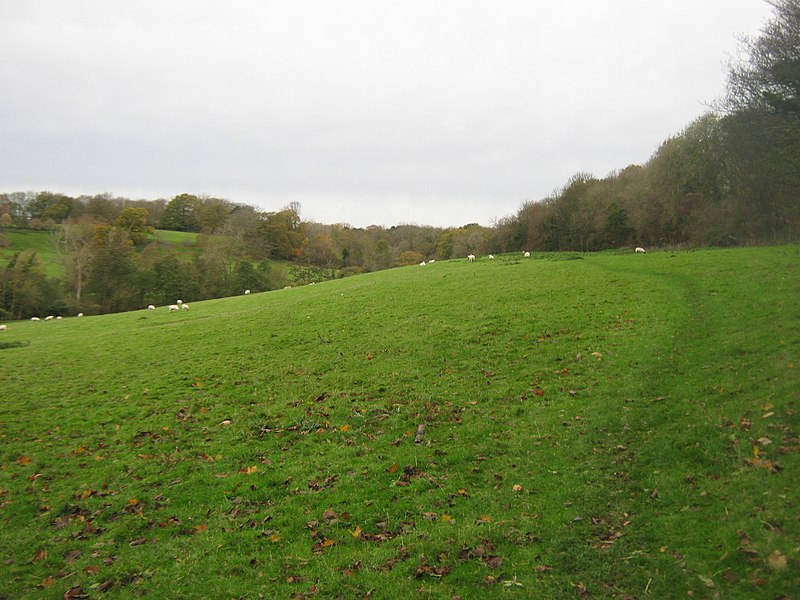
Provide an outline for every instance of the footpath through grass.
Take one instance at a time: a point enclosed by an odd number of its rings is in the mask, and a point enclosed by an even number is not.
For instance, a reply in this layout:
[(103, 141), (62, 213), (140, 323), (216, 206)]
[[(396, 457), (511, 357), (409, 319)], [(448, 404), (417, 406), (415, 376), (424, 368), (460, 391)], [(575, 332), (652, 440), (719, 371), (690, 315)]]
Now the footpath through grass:
[(0, 598), (129, 597), (246, 598), (269, 597), (493, 597), (790, 598), (799, 590), (798, 365), (800, 358), (800, 248), (786, 247), (675, 253), (506, 256), (471, 264), (461, 260), (404, 268), (294, 289), (191, 304), (191, 310), (171, 314), (165, 309), (60, 321), (12, 323), (0, 336)]

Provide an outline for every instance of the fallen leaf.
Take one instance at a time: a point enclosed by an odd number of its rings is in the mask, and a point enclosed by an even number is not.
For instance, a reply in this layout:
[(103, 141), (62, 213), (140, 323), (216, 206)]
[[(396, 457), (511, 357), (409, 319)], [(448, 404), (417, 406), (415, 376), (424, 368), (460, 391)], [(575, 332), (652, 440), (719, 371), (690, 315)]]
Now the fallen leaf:
[(31, 463), (31, 458), (23, 455), (23, 456), (18, 457), (18, 458), (15, 462), (16, 464), (23, 465), (27, 465)]
[(42, 549), (37, 552), (34, 556), (32, 560), (35, 561), (40, 561), (45, 559), (48, 555), (48, 553), (46, 549)]
[(492, 521), (491, 517), (484, 515), (475, 520), (477, 525), (478, 524), (487, 524), (491, 522)]
[(702, 575), (698, 575), (698, 577), (706, 587), (712, 589), (716, 587), (715, 584), (711, 578)]
[(391, 474), (395, 473), (398, 469), (399, 468), (397, 463), (393, 463), (392, 466), (386, 471)]
[(328, 510), (323, 511), (322, 517), (326, 522), (330, 522), (336, 519), (337, 519), (338, 516), (336, 512), (332, 510), (328, 509)]
[(83, 599), (89, 597), (87, 593), (83, 589), (81, 586), (75, 586), (66, 591), (63, 597), (65, 600), (78, 599)]
[(499, 569), (501, 566), (503, 561), (502, 557), (496, 556), (489, 558), (485, 561), (486, 565), (493, 569)]
[(787, 557), (778, 550), (776, 550), (770, 554), (767, 560), (769, 567), (774, 571), (784, 571), (787, 567)]
[(362, 529), (360, 526), (356, 526), (355, 530), (351, 531), (348, 530), (351, 535), (356, 538), (360, 537), (361, 533), (362, 533)]
[(343, 425), (339, 428), (340, 432), (347, 432), (349, 429), (349, 424), (344, 424), (346, 425)]
[(521, 485), (517, 484), (515, 484), (512, 489), (513, 489), (514, 492), (519, 492), (523, 490), (523, 488)]
[(449, 515), (445, 513), (444, 512), (441, 516), (441, 520), (444, 522), (451, 522), (455, 519)]

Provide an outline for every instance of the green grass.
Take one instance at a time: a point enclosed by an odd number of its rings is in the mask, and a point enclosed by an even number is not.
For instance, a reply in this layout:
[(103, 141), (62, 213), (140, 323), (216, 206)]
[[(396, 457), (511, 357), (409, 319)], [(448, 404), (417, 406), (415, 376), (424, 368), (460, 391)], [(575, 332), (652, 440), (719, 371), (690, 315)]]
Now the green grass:
[(9, 228), (4, 228), (3, 232), (9, 243), (8, 248), (0, 248), (0, 267), (4, 268), (8, 262), (16, 252), (26, 250), (35, 250), (45, 269), (46, 274), (50, 277), (63, 276), (64, 268), (55, 250), (53, 243), (53, 232), (46, 230), (33, 230)]
[[(11, 228), (4, 228), (4, 233), (9, 243), (8, 248), (0, 248), (0, 266), (4, 267), (16, 251), (35, 250), (43, 264), (46, 274), (50, 277), (60, 277), (64, 275), (64, 267), (53, 245), (53, 232), (48, 230), (34, 230)], [(181, 232), (162, 230), (156, 230), (152, 236), (154, 241), (161, 247), (175, 252), (187, 258), (194, 256), (197, 252), (196, 245), (198, 234), (190, 232)]]
[[(391, 270), (299, 288), (196, 303), (180, 314), (146, 311), (59, 321), (10, 323), (0, 337), (27, 345), (0, 349), (0, 598), (61, 598), (71, 590), (91, 595), (209, 598), (304, 597), (517, 597), (754, 598), (792, 597), (800, 589), (798, 501), (798, 364), (800, 360), (800, 247), (783, 247), (670, 253), (506, 256), (470, 264), (463, 259)], [(414, 443), (418, 425), (426, 426), (420, 443)]]

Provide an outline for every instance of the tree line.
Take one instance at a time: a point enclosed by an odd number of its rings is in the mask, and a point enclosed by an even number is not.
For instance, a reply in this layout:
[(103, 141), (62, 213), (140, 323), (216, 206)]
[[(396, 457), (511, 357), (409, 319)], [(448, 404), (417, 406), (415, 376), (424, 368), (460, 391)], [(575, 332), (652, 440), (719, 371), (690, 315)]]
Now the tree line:
[[(173, 301), (177, 298), (202, 299), (268, 289), (438, 259), (527, 250), (558, 251), (592, 251), (635, 246), (722, 246), (789, 242), (800, 237), (800, 0), (771, 0), (774, 13), (757, 38), (742, 38), (743, 59), (729, 63), (727, 90), (717, 106), (662, 143), (646, 164), (626, 166), (601, 178), (579, 171), (548, 197), (523, 202), (516, 213), (502, 218), (489, 227), (473, 224), (447, 228), (412, 225), (356, 227), (302, 221), (297, 203), (271, 212), (222, 198), (181, 194), (169, 200), (133, 200), (108, 194), (74, 197), (45, 191), (0, 193), (0, 246), (4, 243), (2, 228), (19, 227), (50, 230), (65, 275), (57, 279), (46, 277), (40, 260), (31, 252), (17, 253), (0, 272), (0, 318), (23, 318), (33, 314), (120, 311)], [(154, 228), (198, 234), (194, 252), (183, 253), (154, 239)]]

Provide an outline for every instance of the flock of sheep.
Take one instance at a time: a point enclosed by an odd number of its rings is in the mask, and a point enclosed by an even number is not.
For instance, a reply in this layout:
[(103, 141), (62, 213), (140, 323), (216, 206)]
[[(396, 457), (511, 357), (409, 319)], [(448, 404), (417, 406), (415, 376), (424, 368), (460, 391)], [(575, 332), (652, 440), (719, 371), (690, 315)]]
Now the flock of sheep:
[[(189, 310), (189, 304), (185, 303), (179, 299), (176, 303), (168, 306), (168, 312), (175, 312)], [(44, 318), (45, 321), (56, 320), (61, 320), (63, 316), (55, 316), (51, 315)], [(419, 266), (424, 266), (427, 264), (432, 264), (436, 262), (434, 258), (430, 260), (421, 262)], [(474, 254), (468, 254), (467, 258), (469, 262), (475, 262), (477, 259)], [(646, 250), (642, 247), (636, 247), (634, 253), (646, 253)], [(4, 324), (0, 324), (0, 332), (7, 331), (7, 326)], [(151, 303), (147, 308), (148, 311), (155, 311), (156, 307)], [(528, 259), (531, 256), (529, 251), (524, 251), (523, 256)], [(33, 316), (30, 321), (38, 321), (43, 320), (38, 317)], [(252, 292), (248, 289), (244, 291), (244, 295), (248, 295)], [(487, 256), (491, 260), (495, 258), (491, 253)], [(75, 315), (82, 318), (82, 312)]]

